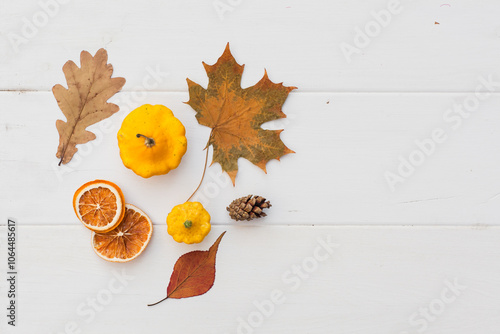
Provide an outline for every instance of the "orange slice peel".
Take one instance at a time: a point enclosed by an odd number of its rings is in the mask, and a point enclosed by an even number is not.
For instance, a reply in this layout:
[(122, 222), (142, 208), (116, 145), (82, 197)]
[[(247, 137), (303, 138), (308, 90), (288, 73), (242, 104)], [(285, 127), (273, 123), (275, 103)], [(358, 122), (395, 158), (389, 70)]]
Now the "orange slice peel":
[(110, 231), (106, 232), (92, 232), (92, 247), (98, 256), (107, 261), (114, 262), (127, 262), (133, 260), (141, 254), (147, 246), (151, 238), (153, 229), (153, 225), (149, 217), (143, 211), (131, 204), (125, 204), (125, 214), (123, 219), (117, 227)]
[(96, 180), (85, 183), (75, 193), (73, 199), (73, 206), (75, 213), (84, 226), (93, 231), (101, 233), (113, 230), (123, 219), (125, 212), (125, 203), (123, 194), (120, 188), (115, 184), (109, 181), (103, 180)]

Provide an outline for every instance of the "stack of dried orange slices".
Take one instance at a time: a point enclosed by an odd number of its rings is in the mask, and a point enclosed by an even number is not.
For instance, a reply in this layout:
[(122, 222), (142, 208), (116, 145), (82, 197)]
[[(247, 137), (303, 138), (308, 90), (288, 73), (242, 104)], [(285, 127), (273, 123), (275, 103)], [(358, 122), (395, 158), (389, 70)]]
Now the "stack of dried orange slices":
[(149, 243), (153, 229), (152, 221), (143, 211), (131, 204), (126, 204), (121, 189), (114, 183), (103, 180), (95, 180), (82, 185), (75, 193), (73, 199), (73, 205), (76, 215), (83, 225), (92, 231), (92, 246), (97, 255), (105, 260), (113, 262), (127, 262), (133, 260), (141, 254)]

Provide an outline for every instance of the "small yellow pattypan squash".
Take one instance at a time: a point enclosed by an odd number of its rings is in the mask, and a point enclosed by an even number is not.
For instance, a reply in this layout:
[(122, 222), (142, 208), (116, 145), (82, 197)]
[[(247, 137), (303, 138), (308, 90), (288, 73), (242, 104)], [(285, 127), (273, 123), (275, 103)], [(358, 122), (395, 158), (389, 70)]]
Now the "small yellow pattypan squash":
[(175, 241), (189, 244), (201, 242), (210, 231), (211, 227), (210, 220), (211, 218), (209, 214), (199, 202), (185, 202), (185, 203), (175, 206), (167, 217), (168, 233), (172, 236)]
[(162, 105), (152, 105), (146, 104), (130, 112), (125, 118), (119, 131), (117, 136), (121, 159), (126, 167), (131, 169), (137, 174), (143, 177), (148, 178), (154, 175), (160, 175), (165, 174), (174, 169), (180, 164), (181, 160), (187, 149), (187, 140), (185, 136), (185, 129), (183, 125), (173, 114), (171, 110)]

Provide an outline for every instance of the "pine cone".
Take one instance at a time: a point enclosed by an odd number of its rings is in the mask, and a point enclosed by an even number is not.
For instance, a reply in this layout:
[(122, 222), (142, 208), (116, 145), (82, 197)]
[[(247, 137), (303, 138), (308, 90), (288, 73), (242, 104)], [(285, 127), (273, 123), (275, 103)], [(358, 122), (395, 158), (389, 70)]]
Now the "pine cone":
[(271, 206), (270, 202), (263, 197), (259, 196), (248, 195), (234, 200), (226, 209), (228, 211), (231, 218), (237, 221), (249, 220), (266, 216), (266, 213), (263, 212), (263, 209), (272, 207)]

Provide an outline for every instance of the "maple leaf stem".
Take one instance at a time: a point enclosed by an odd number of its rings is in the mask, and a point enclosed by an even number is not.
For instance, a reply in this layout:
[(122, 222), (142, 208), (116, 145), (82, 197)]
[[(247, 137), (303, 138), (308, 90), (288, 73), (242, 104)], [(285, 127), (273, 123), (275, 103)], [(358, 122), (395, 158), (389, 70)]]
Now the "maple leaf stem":
[(169, 298), (168, 296), (166, 297), (161, 300), (157, 302), (152, 304), (148, 304), (147, 306), (153, 306), (158, 304), (164, 301)]
[(197, 188), (196, 189), (186, 201), (187, 202), (194, 196), (201, 186), (202, 182), (203, 182), (206, 171), (208, 159), (209, 149), (209, 144), (213, 133), (213, 128), (209, 136), (209, 140), (205, 148), (206, 152), (206, 154), (203, 172), (200, 182)]

